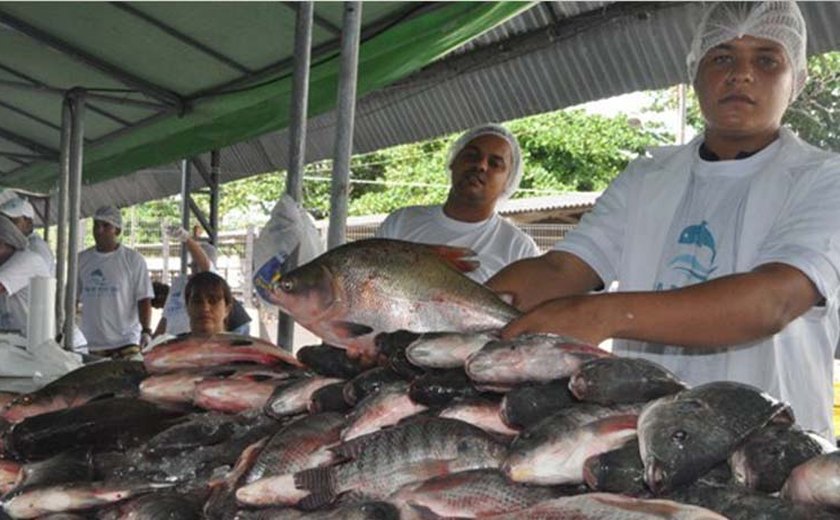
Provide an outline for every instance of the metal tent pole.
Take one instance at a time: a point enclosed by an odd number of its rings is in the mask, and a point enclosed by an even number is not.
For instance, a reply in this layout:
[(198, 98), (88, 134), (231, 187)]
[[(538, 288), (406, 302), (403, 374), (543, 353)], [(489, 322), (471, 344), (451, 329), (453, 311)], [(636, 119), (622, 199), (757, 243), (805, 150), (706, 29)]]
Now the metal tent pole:
[[(314, 5), (311, 1), (297, 4), (294, 59), (294, 71), (289, 130), (289, 163), (286, 179), (286, 192), (296, 201), (301, 202), (303, 195), (302, 180), (305, 163), (306, 133), (309, 76)], [(294, 323), (291, 317), (279, 311), (277, 327), (277, 344), (290, 351), (293, 349), (294, 335)], [(286, 264), (288, 269), (294, 268), (298, 262), (298, 247), (289, 257)]]
[(72, 351), (74, 333), (78, 267), (80, 207), (83, 155), (85, 106), (86, 93), (84, 89), (75, 88), (67, 93), (72, 124), (69, 145), (69, 175), (67, 204), (68, 208), (67, 216), (69, 227), (67, 250), (68, 257), (66, 279), (64, 334), (64, 348)]
[(210, 190), (210, 198), (209, 225), (210, 223), (209, 238), (211, 243), (218, 246), (219, 218), (218, 212), (219, 210), (219, 188), (220, 166), (220, 150), (213, 150), (211, 153)]
[[(58, 206), (57, 220), (56, 275), (56, 296), (55, 305), (56, 331), (63, 331), (65, 305), (67, 261), (67, 212), (71, 157), (70, 146), (72, 127), (72, 113), (70, 100), (65, 96), (62, 105), (62, 120), (58, 188), (57, 202)], [(65, 347), (70, 344), (64, 342)]]
[[(181, 165), (182, 174), (181, 183), (181, 226), (185, 229), (189, 230), (189, 225), (190, 209), (189, 205), (190, 189), (190, 181), (191, 173), (189, 160), (183, 159)], [(187, 272), (187, 250), (183, 242), (180, 246), (180, 272), (183, 277)]]
[(350, 162), (352, 151), (356, 88), (362, 2), (345, 2), (341, 47), (341, 60), (338, 93), (335, 148), (331, 186), (330, 213), (328, 235), (328, 248), (332, 249), (346, 242), (346, 222), (348, 205)]

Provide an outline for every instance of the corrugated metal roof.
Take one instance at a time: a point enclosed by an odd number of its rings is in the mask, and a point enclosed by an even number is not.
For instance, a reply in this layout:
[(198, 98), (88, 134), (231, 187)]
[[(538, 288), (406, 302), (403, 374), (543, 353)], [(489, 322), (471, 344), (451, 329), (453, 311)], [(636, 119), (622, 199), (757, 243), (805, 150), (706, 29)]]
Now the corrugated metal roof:
[[(685, 80), (684, 56), (702, 4), (692, 2), (550, 2), (537, 5), (400, 82), (361, 98), (356, 109), (354, 152), (363, 153), (401, 143), (414, 142), (458, 131), (489, 120), (504, 121), (638, 90), (662, 88)], [(142, 171), (85, 188), (82, 213), (89, 213), (97, 206), (108, 201), (122, 206), (177, 193), (181, 185), (177, 164)], [(260, 173), (285, 169), (287, 162), (287, 134), (283, 130), (221, 150), (222, 182)], [(809, 54), (840, 48), (840, 2), (805, 2), (800, 5), (809, 27)], [(328, 113), (309, 120), (307, 162), (327, 158), (333, 153), (334, 113)], [(209, 153), (196, 159), (209, 166)]]

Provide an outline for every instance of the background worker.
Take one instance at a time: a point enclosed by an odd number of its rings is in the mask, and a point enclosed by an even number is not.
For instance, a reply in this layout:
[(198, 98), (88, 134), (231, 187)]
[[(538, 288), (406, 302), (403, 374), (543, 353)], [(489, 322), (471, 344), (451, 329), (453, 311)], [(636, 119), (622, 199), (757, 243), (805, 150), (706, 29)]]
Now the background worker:
[(0, 205), (0, 213), (6, 216), (14, 223), (27, 239), (27, 249), (39, 255), (44, 261), (48, 267), (51, 276), (55, 276), (55, 258), (48, 244), (38, 234), (34, 232), (34, 209), (30, 202), (16, 195)]
[(121, 212), (113, 206), (105, 206), (96, 210), (93, 217), (93, 232), (95, 245), (79, 254), (78, 297), (81, 304), (81, 317), (80, 328), (88, 342), (88, 348), (92, 354), (114, 357), (129, 357), (138, 353), (151, 340), (151, 302), (153, 291), (145, 260), (139, 253), (121, 244), (119, 240), (122, 228)]
[(537, 255), (539, 251), (533, 239), (524, 232), (500, 216), (496, 211), (497, 204), (509, 198), (516, 190), (521, 179), (523, 167), (520, 147), (514, 135), (501, 125), (487, 124), (469, 130), (453, 143), (446, 162), (451, 174), (451, 187), (444, 205), (412, 206), (398, 210), (388, 216), (376, 231), (376, 237), (404, 240), (430, 244), (440, 244), (470, 248), (475, 252), (481, 266), (466, 275), (481, 283), (512, 261)]
[[(840, 331), (838, 320), (838, 292), (840, 281), (840, 159), (837, 155), (809, 146), (780, 124), (784, 113), (806, 81), (806, 27), (795, 2), (724, 2), (711, 5), (698, 26), (686, 64), (706, 123), (705, 132), (687, 145), (652, 149), (650, 156), (637, 159), (615, 180), (578, 227), (545, 256), (512, 264), (487, 283), (493, 290), (514, 295), (514, 303), (527, 313), (504, 328), (505, 338), (528, 332), (560, 332), (594, 344), (615, 337), (613, 353), (658, 361), (691, 385), (718, 380), (731, 380), (751, 384), (792, 405), (799, 424), (832, 439), (833, 353)], [(587, 294), (615, 283), (618, 293)]]
[(0, 331), (11, 332), (26, 336), (29, 310), (28, 299), (28, 287), (31, 278), (37, 276), (50, 276), (49, 270), (46, 264), (40, 256), (27, 249), (27, 239), (10, 219), (0, 215)]

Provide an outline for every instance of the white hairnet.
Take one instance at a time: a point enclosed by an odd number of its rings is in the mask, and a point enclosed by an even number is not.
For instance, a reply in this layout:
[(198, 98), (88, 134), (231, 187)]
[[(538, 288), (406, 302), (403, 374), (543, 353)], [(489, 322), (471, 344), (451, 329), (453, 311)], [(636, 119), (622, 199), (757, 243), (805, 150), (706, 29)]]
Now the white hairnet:
[(93, 216), (93, 221), (101, 221), (112, 225), (117, 228), (122, 229), (122, 220), (120, 210), (113, 206), (102, 206), (96, 210)]
[(500, 125), (491, 123), (478, 126), (469, 130), (462, 135), (454, 142), (450, 148), (447, 160), (447, 167), (451, 169), (452, 164), (457, 156), (469, 142), (478, 137), (484, 135), (494, 135), (505, 139), (509, 144), (511, 148), (512, 163), (510, 166), (509, 173), (504, 192), (499, 196), (499, 202), (506, 200), (515, 192), (519, 185), (523, 172), (522, 158), (521, 149), (517, 139), (508, 129)]
[(687, 65), (690, 82), (695, 80), (699, 63), (709, 50), (723, 43), (746, 35), (771, 40), (779, 44), (785, 49), (794, 74), (794, 81), (791, 100), (795, 99), (804, 87), (807, 76), (806, 49), (807, 38), (805, 21), (796, 3), (792, 1), (766, 1), (764, 2), (719, 2), (712, 5), (706, 10), (697, 28), (687, 59)]

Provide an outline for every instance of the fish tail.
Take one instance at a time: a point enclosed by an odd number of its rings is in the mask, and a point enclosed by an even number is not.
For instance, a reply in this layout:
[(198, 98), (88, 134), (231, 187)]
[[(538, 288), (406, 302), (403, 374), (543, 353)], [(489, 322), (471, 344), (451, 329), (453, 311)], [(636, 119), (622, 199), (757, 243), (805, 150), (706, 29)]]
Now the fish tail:
[(315, 468), (304, 470), (295, 474), (294, 477), (295, 486), (299, 489), (304, 489), (310, 491), (310, 495), (302, 499), (297, 505), (300, 508), (306, 510), (312, 510), (320, 508), (334, 501), (337, 495), (336, 477), (334, 468), (328, 467), (322, 468)]

